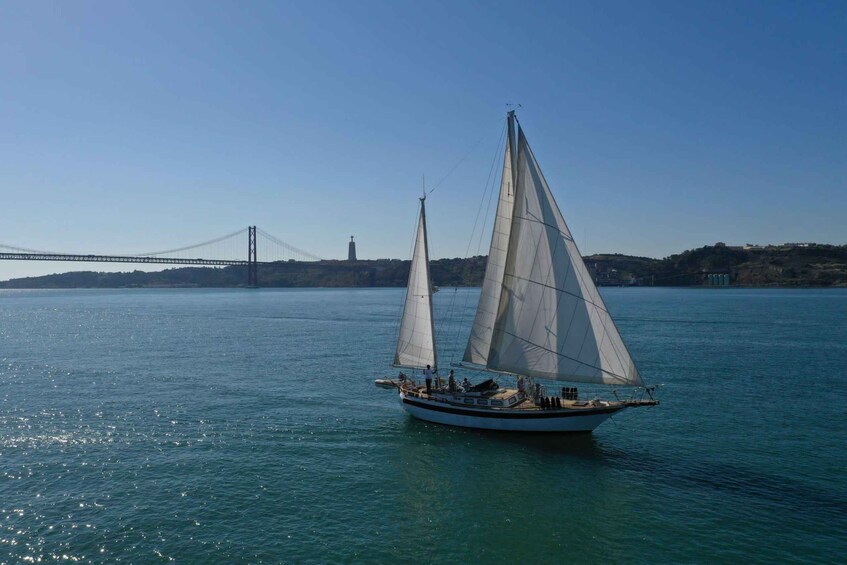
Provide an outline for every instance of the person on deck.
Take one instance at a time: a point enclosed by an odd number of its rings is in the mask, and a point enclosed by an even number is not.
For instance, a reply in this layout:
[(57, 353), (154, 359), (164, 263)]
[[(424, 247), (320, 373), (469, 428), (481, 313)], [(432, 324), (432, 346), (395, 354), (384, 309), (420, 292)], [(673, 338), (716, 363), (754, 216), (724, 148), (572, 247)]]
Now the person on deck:
[(448, 389), (450, 393), (452, 393), (456, 392), (456, 383), (454, 377), (454, 371), (450, 370), (449, 374), (448, 383)]
[(430, 365), (428, 364), (424, 372), (425, 380), (426, 384), (427, 394), (430, 394), (431, 390), (432, 382), (433, 372)]
[(472, 385), (471, 385), (470, 381), (466, 378), (465, 377), (462, 383), (462, 388), (466, 391), (470, 389)]

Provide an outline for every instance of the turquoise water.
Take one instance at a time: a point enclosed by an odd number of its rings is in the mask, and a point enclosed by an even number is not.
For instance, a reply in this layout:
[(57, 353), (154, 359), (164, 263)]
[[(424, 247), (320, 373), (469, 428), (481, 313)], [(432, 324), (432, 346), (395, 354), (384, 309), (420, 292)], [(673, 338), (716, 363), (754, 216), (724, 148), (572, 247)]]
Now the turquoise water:
[[(69, 560), (80, 562), (238, 562), (631, 563), (842, 562), (847, 552), (847, 292), (840, 290), (756, 290), (602, 289), (646, 381), (664, 384), (659, 408), (626, 411), (587, 436), (518, 436), (441, 427), (409, 419), (391, 392), (374, 388), (373, 378), (388, 375), (403, 289), (355, 290), (186, 290), (0, 291), (0, 562)], [(443, 366), (463, 347), (478, 290), (444, 289), (435, 295)]]

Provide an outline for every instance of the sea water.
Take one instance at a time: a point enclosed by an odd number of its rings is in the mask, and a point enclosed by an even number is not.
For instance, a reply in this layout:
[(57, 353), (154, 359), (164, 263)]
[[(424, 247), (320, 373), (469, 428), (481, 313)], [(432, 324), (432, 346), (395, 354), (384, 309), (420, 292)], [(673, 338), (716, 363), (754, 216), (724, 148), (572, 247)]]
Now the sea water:
[[(843, 562), (847, 553), (847, 290), (776, 290), (612, 288), (601, 291), (647, 383), (662, 384), (659, 407), (624, 411), (588, 435), (528, 436), (457, 429), (416, 421), (402, 411), (394, 392), (375, 388), (372, 379), (389, 375), (404, 289), (280, 290), (73, 290), (0, 292), (0, 562), (361, 563), (600, 563)], [(434, 296), (442, 367), (460, 359), (479, 289), (443, 289)]]

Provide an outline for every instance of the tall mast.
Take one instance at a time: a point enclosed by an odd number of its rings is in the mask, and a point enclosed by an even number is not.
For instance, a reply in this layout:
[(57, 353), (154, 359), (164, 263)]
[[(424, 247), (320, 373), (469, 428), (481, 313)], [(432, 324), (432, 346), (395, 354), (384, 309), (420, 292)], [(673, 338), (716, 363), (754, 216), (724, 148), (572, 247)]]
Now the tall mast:
[(517, 140), (515, 135), (517, 119), (515, 114), (515, 110), (510, 110), (507, 114), (507, 133), (509, 142), (509, 146), (513, 149), (510, 152), (511, 163), (510, 161), (511, 177), (511, 187), (509, 191), (511, 195), (514, 195), (514, 189), (516, 185), (517, 161)]

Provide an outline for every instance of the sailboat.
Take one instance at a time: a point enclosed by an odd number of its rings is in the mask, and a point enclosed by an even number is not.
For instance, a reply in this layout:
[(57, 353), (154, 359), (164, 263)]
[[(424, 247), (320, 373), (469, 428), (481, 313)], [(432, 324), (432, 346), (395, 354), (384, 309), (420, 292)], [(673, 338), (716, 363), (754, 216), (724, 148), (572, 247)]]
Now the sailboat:
[[(424, 387), (401, 372), (397, 379), (378, 379), (377, 386), (398, 389), (401, 406), (412, 416), (429, 422), (480, 429), (528, 432), (589, 432), (613, 415), (627, 408), (658, 405), (651, 387), (646, 387), (589, 273), (513, 111), (507, 114), (507, 132), (500, 190), (488, 259), (476, 314), (460, 366), (515, 379), (515, 387), (502, 387), (491, 378), (476, 385), (450, 383)], [(420, 370), (429, 365), (437, 374), (437, 364), (424, 197), (420, 201), (418, 227), (394, 362), (395, 367)], [(562, 387), (561, 394), (548, 394), (544, 382), (553, 380), (574, 384), (611, 385), (615, 399), (581, 398), (577, 386)], [(622, 400), (617, 394), (619, 386), (634, 392)]]

